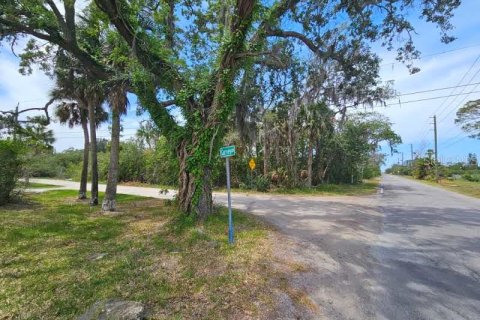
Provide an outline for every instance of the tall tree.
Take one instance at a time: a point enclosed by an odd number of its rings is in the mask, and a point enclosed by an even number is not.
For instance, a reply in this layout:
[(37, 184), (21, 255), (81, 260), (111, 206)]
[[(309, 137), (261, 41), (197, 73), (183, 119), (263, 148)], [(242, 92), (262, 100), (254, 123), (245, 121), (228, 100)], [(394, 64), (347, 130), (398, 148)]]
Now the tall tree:
[(82, 129), (84, 137), (84, 143), (83, 156), (82, 167), (78, 199), (87, 199), (87, 189), (88, 169), (89, 151), (90, 145), (88, 127), (88, 121), (87, 110), (79, 107), (77, 102), (63, 102), (56, 107), (55, 114), (57, 118), (61, 124), (67, 124), (71, 128), (80, 125)]
[(116, 208), (116, 197), (119, 169), (120, 140), (121, 122), (121, 115), (125, 113), (128, 103), (127, 93), (125, 84), (119, 84), (110, 89), (107, 99), (111, 108), (111, 132), (110, 155), (107, 183), (105, 194), (102, 205), (102, 211), (114, 211)]
[(302, 126), (306, 136), (307, 144), (307, 170), (306, 187), (312, 187), (313, 169), (314, 150), (316, 154), (320, 154), (319, 148), (324, 147), (318, 144), (321, 137), (329, 135), (333, 129), (332, 119), (334, 116), (334, 112), (323, 102), (310, 104), (305, 104), (302, 109)]
[[(104, 92), (101, 86), (97, 83), (86, 81), (84, 80), (84, 85), (79, 87), (82, 92), (84, 97), (83, 104), (87, 107), (89, 119), (102, 119), (102, 117), (107, 118), (107, 116), (101, 106), (104, 100)], [(96, 121), (89, 121), (90, 139), (91, 172), (92, 176), (91, 181), (91, 192), (90, 205), (98, 205), (98, 161), (97, 150)]]
[[(68, 123), (69, 127), (77, 125), (81, 125), (84, 136), (84, 151), (81, 178), (79, 192), (79, 199), (86, 199), (88, 172), (89, 155), (91, 156), (92, 169), (91, 204), (94, 205), (98, 204), (98, 177), (96, 139), (96, 129), (100, 124), (108, 119), (108, 115), (103, 109), (101, 105), (102, 99), (101, 88), (79, 71), (78, 64), (75, 60), (64, 54), (59, 54), (54, 61), (53, 74), (55, 77), (55, 86), (51, 93), (52, 99), (63, 101), (57, 108), (56, 113), (61, 123)], [(90, 124), (91, 141), (90, 142), (89, 127)]]

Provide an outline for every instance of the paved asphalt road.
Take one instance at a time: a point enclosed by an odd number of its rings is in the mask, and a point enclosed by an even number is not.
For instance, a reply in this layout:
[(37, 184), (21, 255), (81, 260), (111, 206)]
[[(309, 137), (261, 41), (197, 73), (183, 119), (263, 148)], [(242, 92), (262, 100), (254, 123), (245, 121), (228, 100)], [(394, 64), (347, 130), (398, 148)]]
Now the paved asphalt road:
[(379, 291), (377, 303), (377, 318), (382, 319), (480, 319), (480, 200), (457, 194), (396, 177), (388, 176), (384, 178), (385, 194), (380, 205), (384, 214), (383, 230), (374, 249), (378, 262), (376, 266), (376, 278)]
[[(278, 255), (287, 260), (294, 260), (305, 265), (305, 270), (291, 277), (291, 285), (306, 292), (318, 307), (319, 314), (311, 318), (333, 319), (480, 319), (480, 200), (471, 198), (394, 176), (383, 176), (384, 194), (367, 197), (312, 197), (233, 194), (233, 206), (262, 217), (276, 227), (282, 235)], [(166, 196), (159, 195), (157, 189), (120, 186), (118, 192), (123, 193), (157, 197), (172, 197), (173, 191)], [(309, 316), (287, 308), (283, 318), (304, 318)], [(77, 184), (70, 182), (41, 180), (46, 183), (59, 184), (69, 188), (77, 188)], [(224, 204), (227, 196), (216, 192), (214, 201)]]

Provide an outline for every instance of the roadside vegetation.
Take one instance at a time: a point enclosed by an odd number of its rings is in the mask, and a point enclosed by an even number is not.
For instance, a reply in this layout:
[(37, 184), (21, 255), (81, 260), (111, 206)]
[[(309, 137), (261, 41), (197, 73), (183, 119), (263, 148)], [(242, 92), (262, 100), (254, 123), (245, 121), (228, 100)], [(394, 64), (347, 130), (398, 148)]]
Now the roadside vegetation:
[[(338, 195), (355, 196), (370, 195), (376, 193), (379, 183), (379, 178), (374, 178), (365, 180), (361, 183), (351, 184), (321, 184), (321, 185), (308, 188), (305, 187), (289, 188), (282, 187), (278, 188), (272, 188), (267, 191), (265, 191), (271, 194), (307, 195), (323, 196), (321, 195), (330, 196)], [(240, 192), (264, 194), (265, 192), (249, 189), (233, 188), (231, 192)], [(221, 192), (226, 192), (226, 188), (218, 188), (214, 191)]]
[(76, 192), (63, 190), (30, 195), (25, 203), (11, 204), (0, 209), (0, 318), (72, 319), (81, 314), (97, 300), (115, 298), (142, 302), (150, 308), (152, 318), (191, 319), (246, 318), (264, 318), (275, 306), (274, 291), (286, 285), (278, 279), (284, 276), (275, 270), (269, 228), (251, 216), (235, 212), (236, 242), (234, 246), (228, 245), (227, 214), (225, 209), (220, 208), (203, 223), (198, 223), (191, 217), (183, 215), (171, 205), (160, 200), (121, 195), (117, 196), (119, 211), (106, 215), (76, 199)]
[[(431, 149), (424, 158), (419, 158), (402, 166), (397, 164), (386, 170), (386, 173), (410, 177), (429, 184), (442, 187), (452, 191), (475, 197), (480, 198), (480, 168), (479, 168), (476, 154), (472, 153), (469, 154), (466, 162), (461, 162), (453, 164), (447, 164), (435, 163)], [(438, 170), (438, 182), (435, 176)]]
[(450, 180), (452, 179), (440, 179), (438, 182), (430, 180), (419, 180), (429, 185), (441, 187), (448, 190), (477, 198), (480, 198), (480, 182), (469, 181), (462, 179)]
[[(328, 122), (326, 131), (319, 130), (317, 143), (325, 146), (319, 153), (320, 147), (307, 148), (308, 140), (306, 135), (298, 135), (293, 145), (285, 143), (288, 137), (278, 129), (269, 139), (268, 145), (262, 147), (273, 150), (266, 159), (264, 153), (251, 154), (253, 146), (262, 146), (263, 137), (259, 136), (257, 140), (247, 143), (238, 137), (233, 125), (231, 135), (236, 139), (231, 142), (237, 146), (237, 155), (230, 159), (232, 188), (247, 191), (285, 193), (328, 194), (345, 194), (370, 189), (374, 186), (369, 183), (363, 185), (365, 179), (371, 179), (380, 175), (380, 167), (385, 155), (379, 147), (380, 142), (387, 141), (393, 149), (401, 140), (392, 130), (389, 120), (375, 113), (360, 113), (352, 116), (343, 123), (343, 129), (337, 128), (333, 119), (328, 117), (322, 120)], [(135, 137), (120, 143), (120, 153), (118, 171), (118, 182), (122, 184), (163, 188), (178, 188), (179, 165), (175, 154), (165, 138), (151, 125), (143, 125)], [(58, 153), (47, 150), (40, 153), (28, 163), (28, 173), (34, 177), (48, 177), (80, 181), (83, 170), (83, 150), (71, 149)], [(107, 181), (108, 175), (110, 142), (100, 139), (97, 143), (98, 181)], [(225, 187), (225, 163), (217, 154), (212, 164), (213, 170), (212, 184), (216, 189)], [(281, 127), (288, 125), (288, 118), (279, 118), (283, 111), (274, 109), (269, 116), (274, 116), (277, 120), (269, 125)], [(306, 120), (300, 117), (292, 129), (301, 133)], [(248, 164), (252, 158), (257, 166), (252, 171)], [(292, 152), (298, 155), (291, 158)]]

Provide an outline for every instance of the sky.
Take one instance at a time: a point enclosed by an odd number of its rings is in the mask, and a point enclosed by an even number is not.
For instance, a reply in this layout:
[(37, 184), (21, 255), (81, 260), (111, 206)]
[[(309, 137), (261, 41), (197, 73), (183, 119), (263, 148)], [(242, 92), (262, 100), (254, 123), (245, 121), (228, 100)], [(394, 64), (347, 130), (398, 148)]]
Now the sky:
[[(422, 70), (412, 76), (403, 64), (395, 61), (395, 53), (377, 46), (376, 51), (382, 59), (381, 70), (382, 81), (393, 81), (393, 87), (401, 96), (386, 102), (388, 107), (377, 107), (373, 109), (388, 117), (393, 124), (393, 129), (402, 137), (403, 143), (396, 149), (400, 152), (387, 157), (387, 166), (401, 161), (403, 152), (403, 160), (411, 159), (411, 150), (421, 154), (433, 147), (433, 115), (437, 115), (438, 142), (439, 158), (443, 163), (465, 161), (469, 153), (477, 153), (480, 157), (480, 141), (469, 138), (454, 122), (456, 110), (467, 101), (480, 98), (480, 81), (480, 20), (477, 15), (480, 10), (480, 0), (464, 0), (452, 21), (455, 28), (451, 33), (458, 39), (447, 45), (441, 43), (438, 31), (433, 25), (422, 22), (415, 22), (417, 34), (414, 39), (417, 47), (422, 53), (422, 58), (414, 64)], [(0, 48), (0, 110), (12, 110), (18, 103), (21, 109), (29, 107), (43, 106), (48, 100), (49, 91), (52, 87), (54, 81), (37, 69), (31, 76), (22, 76), (18, 71), (18, 59), (6, 45)], [(53, 146), (58, 152), (70, 148), (83, 148), (83, 135), (80, 128), (71, 129), (54, 122), (51, 126), (57, 139)], [(122, 135), (124, 139), (134, 136), (140, 121), (146, 119), (147, 115), (136, 117), (136, 100), (130, 96), (131, 104), (130, 109), (122, 124), (124, 129)], [(109, 138), (109, 125), (103, 124), (97, 134), (99, 138)], [(451, 88), (422, 93), (410, 94), (416, 92), (442, 88)], [(385, 146), (383, 152), (389, 153)]]

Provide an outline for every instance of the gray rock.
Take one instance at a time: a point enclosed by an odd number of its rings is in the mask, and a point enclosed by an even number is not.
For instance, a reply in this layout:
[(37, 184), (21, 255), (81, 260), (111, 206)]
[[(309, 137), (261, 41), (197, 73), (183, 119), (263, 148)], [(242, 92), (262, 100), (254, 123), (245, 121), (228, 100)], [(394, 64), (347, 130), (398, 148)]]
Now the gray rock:
[(95, 253), (97, 254), (93, 254), (88, 257), (89, 260), (94, 261), (99, 260), (103, 258), (108, 254), (104, 253)]
[(141, 303), (133, 301), (127, 301), (111, 299), (109, 300), (104, 300), (95, 302), (84, 314), (78, 317), (78, 320), (141, 320), (146, 319), (147, 315), (147, 311), (144, 305)]

